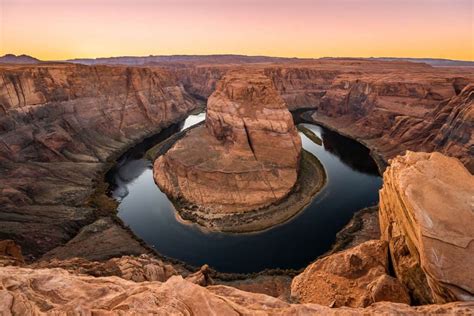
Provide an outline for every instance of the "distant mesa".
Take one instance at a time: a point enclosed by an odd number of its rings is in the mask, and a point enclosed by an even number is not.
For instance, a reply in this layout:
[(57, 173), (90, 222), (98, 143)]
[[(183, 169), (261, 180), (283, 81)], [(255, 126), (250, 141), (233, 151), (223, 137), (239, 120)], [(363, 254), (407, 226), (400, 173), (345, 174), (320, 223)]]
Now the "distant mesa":
[(23, 54), (21, 55), (7, 54), (5, 55), (0, 57), (0, 64), (36, 64), (41, 62), (40, 60), (31, 56)]
[(88, 65), (96, 65), (100, 64), (137, 66), (146, 65), (191, 64), (210, 64), (217, 65), (232, 64), (236, 65), (241, 64), (289, 63), (303, 63), (332, 60), (337, 61), (383, 61), (406, 62), (427, 64), (432, 66), (469, 67), (474, 67), (474, 61), (468, 61), (432, 58), (407, 58), (385, 57), (358, 58), (350, 57), (334, 57), (312, 58), (283, 57), (255, 56), (230, 54), (215, 54), (211, 55), (160, 55), (138, 56), (125, 56), (92, 58), (79, 58), (66, 60), (66, 62), (76, 63)]

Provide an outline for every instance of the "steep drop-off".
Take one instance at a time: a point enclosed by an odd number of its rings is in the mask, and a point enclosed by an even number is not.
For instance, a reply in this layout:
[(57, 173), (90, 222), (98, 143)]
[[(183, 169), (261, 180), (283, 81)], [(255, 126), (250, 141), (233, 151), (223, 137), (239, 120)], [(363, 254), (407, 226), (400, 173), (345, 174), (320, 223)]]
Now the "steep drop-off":
[[(107, 166), (107, 161), (140, 139), (184, 118), (196, 105), (195, 101), (187, 95), (171, 73), (158, 69), (98, 66), (94, 67), (63, 64), (46, 64), (38, 66), (1, 66), (0, 71), (0, 144), (0, 237), (13, 238), (22, 245), (24, 251), (30, 258), (38, 256), (66, 242), (76, 235), (81, 227), (90, 223), (105, 212), (114, 210), (115, 204), (102, 195), (90, 197), (94, 190), (94, 182)], [(94, 227), (110, 233), (107, 238), (110, 248), (104, 255), (112, 255), (116, 253), (139, 253), (145, 251), (130, 235), (112, 221), (103, 221)], [(121, 245), (114, 250), (114, 246)]]

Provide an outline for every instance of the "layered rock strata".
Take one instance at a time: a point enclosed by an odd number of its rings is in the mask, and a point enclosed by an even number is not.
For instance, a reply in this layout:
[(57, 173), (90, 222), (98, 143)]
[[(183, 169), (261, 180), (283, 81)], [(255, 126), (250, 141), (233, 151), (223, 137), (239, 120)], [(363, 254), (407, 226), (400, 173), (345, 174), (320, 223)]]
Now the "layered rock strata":
[(316, 111), (313, 120), (359, 140), (372, 149), (375, 155), (386, 161), (408, 150), (439, 151), (445, 154), (459, 158), (472, 173), (474, 169), (473, 152), (472, 83), (474, 83), (474, 76), (471, 68), (432, 67), (427, 64), (395, 61), (389, 62), (385, 61), (348, 59), (333, 60), (329, 59), (307, 62), (241, 66), (231, 65), (193, 65), (176, 69), (177, 75), (190, 91), (203, 97), (208, 97), (212, 92), (219, 77), (231, 68), (258, 68), (263, 70), (272, 80), (291, 111), (304, 109)]
[(382, 238), (389, 243), (391, 259), (396, 276), (409, 290), (411, 295), (417, 304), (440, 303), (458, 300), (474, 300), (474, 276), (473, 272), (474, 262), (474, 178), (457, 159), (447, 157), (437, 153), (420, 153), (408, 152), (403, 156), (399, 156), (392, 160), (383, 177), (384, 184), (380, 194), (380, 221)]
[(154, 179), (161, 189), (174, 199), (182, 199), (202, 209), (205, 208), (208, 215), (250, 212), (278, 202), (287, 196), (295, 184), (297, 179), (301, 153), (301, 141), (292, 119), (291, 115), (269, 79), (260, 72), (249, 71), (228, 73), (220, 82), (208, 101), (205, 126), (200, 126), (191, 130), (166, 153), (156, 160), (154, 166)]
[[(196, 105), (195, 101), (186, 93), (171, 73), (160, 69), (98, 66), (93, 67), (67, 64), (43, 64), (35, 66), (4, 65), (0, 67), (0, 209), (0, 237), (10, 238), (20, 243), (28, 259), (35, 258), (73, 238), (82, 227), (115, 210), (116, 205), (104, 196), (93, 194), (96, 180), (107, 167), (109, 160), (140, 139), (184, 118)], [(126, 238), (118, 240), (108, 239), (110, 248), (106, 256), (120, 255), (138, 247), (126, 247), (127, 242), (136, 242), (116, 221), (108, 221), (108, 225), (96, 224), (95, 228), (110, 228)], [(112, 251), (121, 248), (119, 252)]]

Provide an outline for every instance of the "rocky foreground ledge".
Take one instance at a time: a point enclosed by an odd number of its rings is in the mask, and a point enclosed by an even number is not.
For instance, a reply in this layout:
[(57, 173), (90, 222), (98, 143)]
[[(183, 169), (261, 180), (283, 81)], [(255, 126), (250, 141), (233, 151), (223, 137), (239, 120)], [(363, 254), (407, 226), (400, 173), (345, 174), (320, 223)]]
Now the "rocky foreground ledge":
[(200, 286), (208, 283), (204, 269), (186, 277), (178, 275), (173, 268), (147, 256), (135, 257), (124, 257), (100, 263), (77, 259), (62, 261), (57, 260), (40, 265), (23, 267), (17, 266), (2, 266), (12, 262), (16, 252), (9, 248), (10, 252), (0, 257), (0, 315), (33, 315), (45, 313), (59, 315), (68, 314), (135, 315), (151, 314), (168, 315), (172, 314), (189, 315), (346, 315), (377, 315), (383, 313), (389, 314), (420, 315), (431, 313), (468, 315), (474, 311), (474, 302), (457, 302), (441, 305), (429, 305), (414, 307), (402, 303), (384, 302), (375, 303), (366, 308), (354, 308), (346, 307), (334, 308), (317, 304), (293, 304), (271, 296), (243, 291), (229, 286), (218, 285)]
[[(113, 159), (140, 140), (184, 119), (197, 105), (196, 101), (184, 91), (173, 74), (161, 69), (124, 67), (88, 66), (65, 64), (41, 64), (36, 66), (6, 65), (0, 67), (0, 238), (11, 238), (21, 245), (26, 257), (31, 260), (37, 259), (50, 250), (71, 242), (53, 255), (64, 257), (76, 255), (97, 259), (126, 254), (139, 254), (147, 251), (134, 239), (132, 235), (114, 220), (116, 205), (103, 194), (104, 189), (99, 180)], [(93, 240), (92, 234), (100, 243)]]

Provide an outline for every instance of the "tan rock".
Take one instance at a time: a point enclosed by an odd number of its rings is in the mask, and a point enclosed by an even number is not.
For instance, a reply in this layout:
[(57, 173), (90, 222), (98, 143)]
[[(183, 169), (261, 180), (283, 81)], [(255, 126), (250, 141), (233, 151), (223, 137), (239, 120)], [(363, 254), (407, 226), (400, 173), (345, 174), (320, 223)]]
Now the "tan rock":
[(28, 266), (32, 268), (61, 268), (76, 274), (87, 274), (93, 276), (117, 276), (123, 279), (136, 282), (153, 281), (165, 281), (170, 277), (179, 274), (171, 264), (165, 263), (161, 260), (152, 257), (148, 255), (142, 255), (137, 257), (131, 256), (124, 256), (117, 258), (113, 258), (106, 261), (91, 261), (81, 258), (75, 258), (63, 260), (55, 259), (39, 261)]
[(391, 314), (420, 315), (430, 313), (459, 314), (474, 313), (474, 303), (460, 302), (443, 305), (436, 305), (413, 307), (403, 304), (386, 302), (376, 303), (367, 308), (339, 308), (335, 309), (315, 304), (291, 304), (266, 295), (246, 292), (228, 286), (212, 286), (205, 288), (185, 280), (179, 276), (173, 276), (165, 282), (135, 282), (116, 277), (96, 277), (73, 274), (62, 269), (33, 269), (14, 267), (1, 267), (0, 272), (0, 315), (29, 315), (46, 313), (59, 315), (68, 314), (133, 315), (153, 314), (164, 315), (176, 314), (183, 315), (310, 315), (366, 315)]
[(388, 263), (388, 251), (386, 242), (378, 240), (371, 240), (363, 243), (353, 248), (319, 259), (310, 265), (300, 274), (293, 279), (291, 287), (291, 294), (293, 298), (302, 303), (315, 303), (332, 307), (348, 306), (353, 307), (365, 307), (375, 302), (386, 301), (409, 303), (410, 300), (403, 286), (395, 279), (387, 275)]
[(390, 253), (397, 278), (404, 283), (417, 303), (440, 303), (458, 300), (474, 300), (474, 275), (472, 271), (474, 264), (474, 178), (457, 159), (447, 157), (439, 153), (416, 153), (407, 151), (406, 155), (394, 158), (384, 174), (384, 184), (380, 194), (380, 221), (382, 238), (389, 242)]
[(209, 266), (207, 265), (203, 265), (198, 271), (187, 276), (186, 279), (188, 281), (198, 285), (205, 286), (213, 284), (213, 281), (209, 275)]
[(240, 71), (227, 74), (219, 83), (216, 90), (209, 98), (206, 119), (206, 126), (200, 126), (190, 131), (165, 154), (155, 161), (154, 176), (156, 182), (167, 194), (175, 199), (182, 199), (203, 209), (207, 215), (227, 213), (248, 212), (264, 207), (281, 200), (291, 191), (297, 179), (299, 162), (301, 151), (301, 141), (293, 122), (291, 115), (269, 79), (260, 72), (250, 71)]

